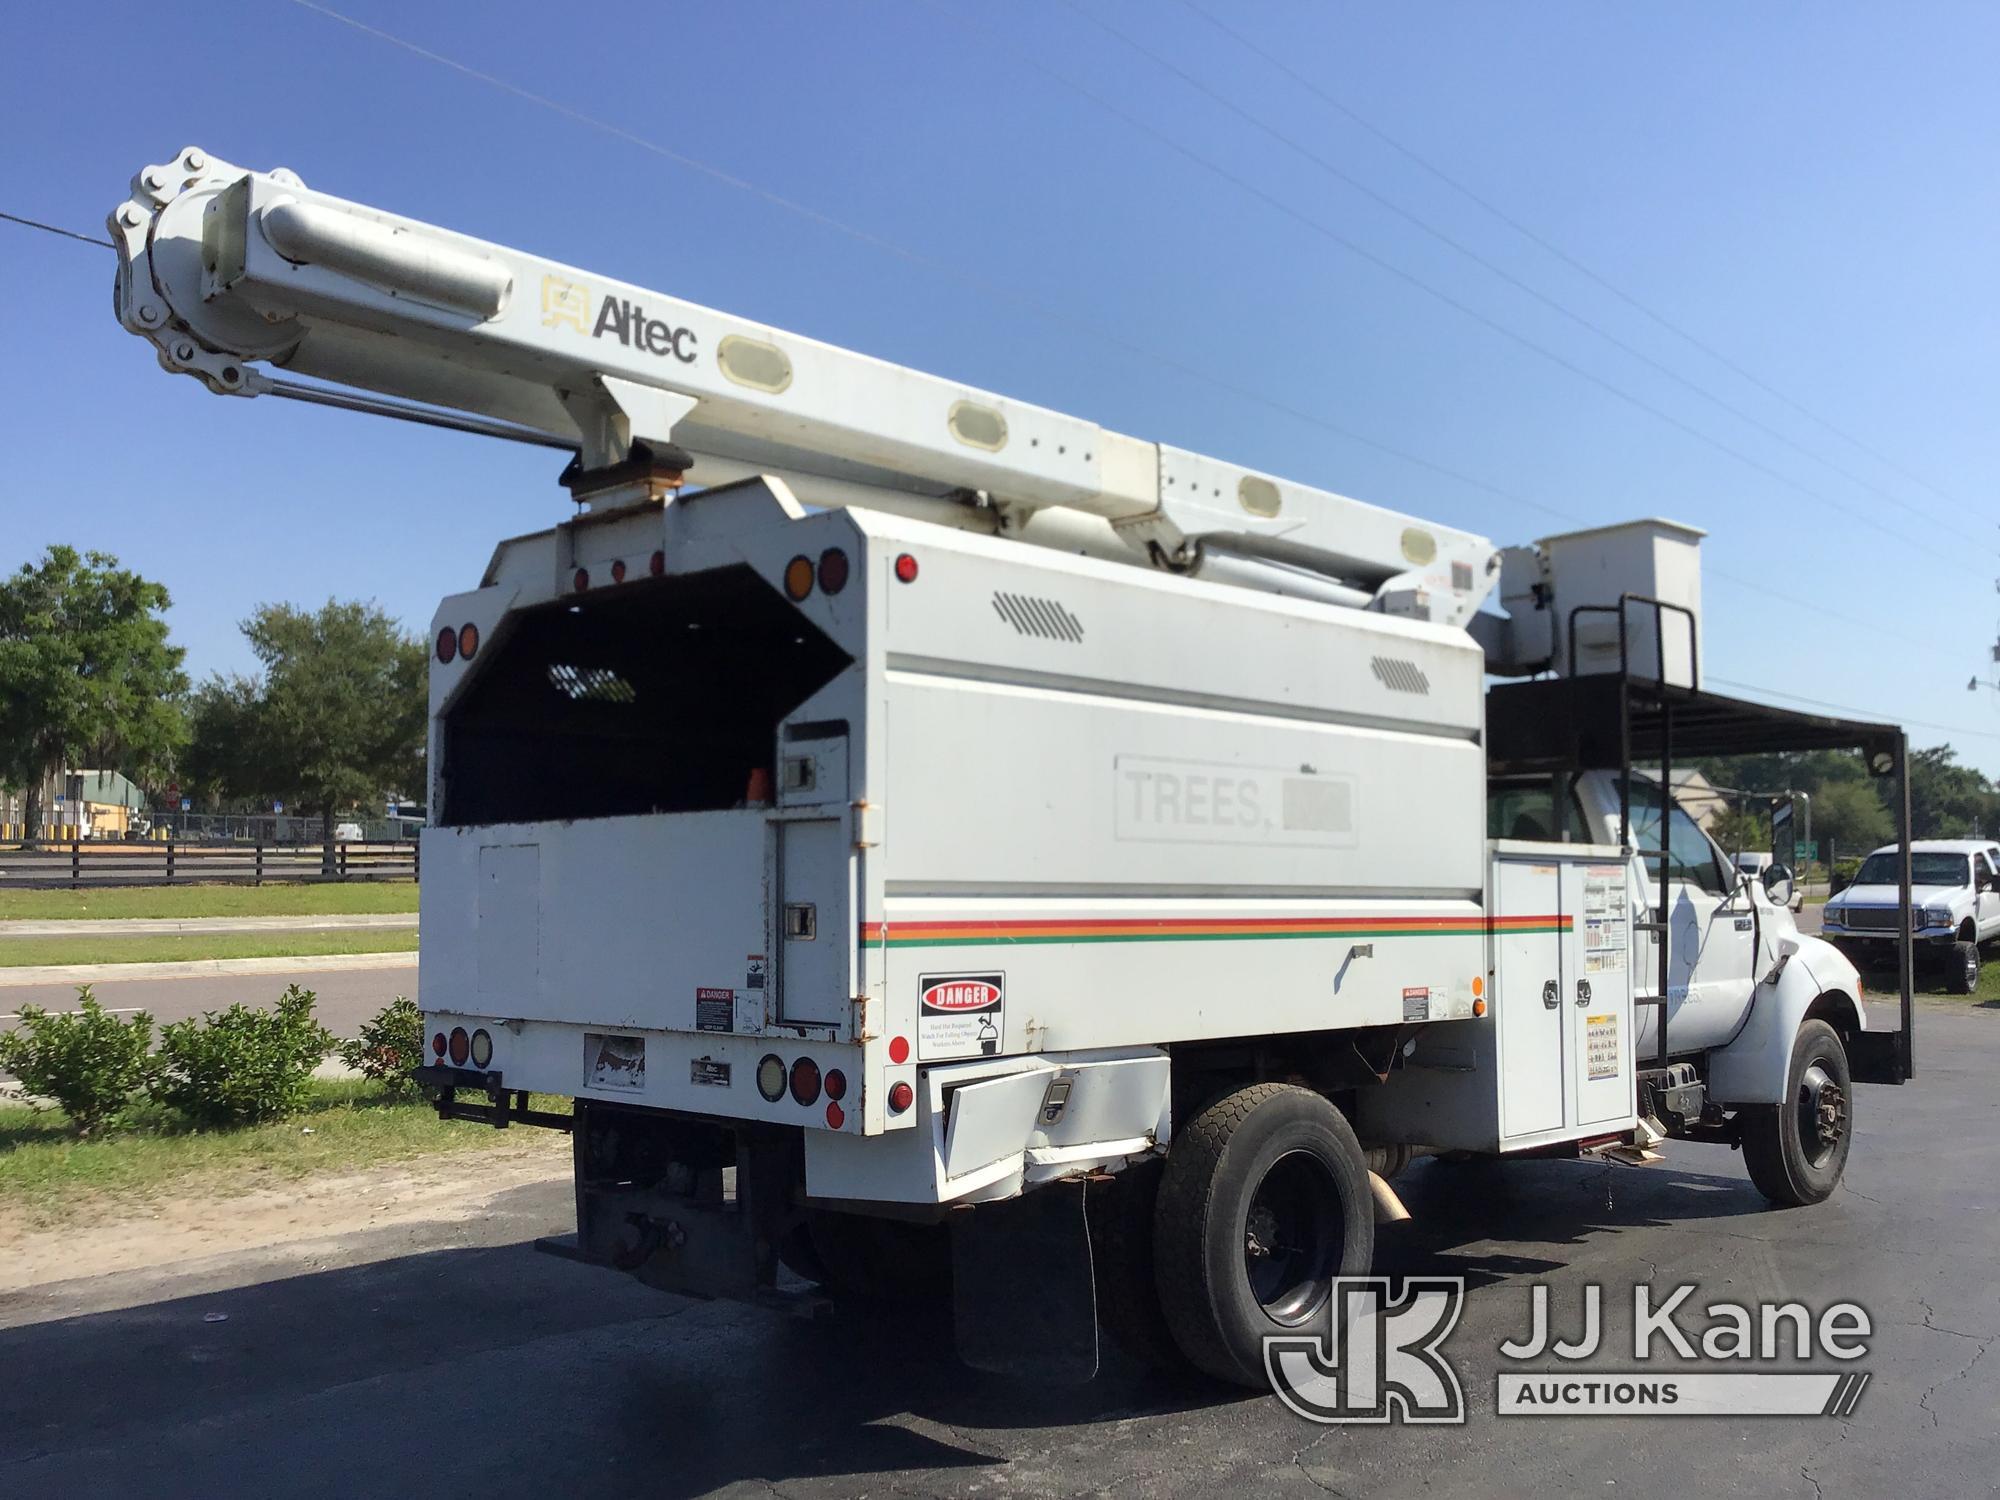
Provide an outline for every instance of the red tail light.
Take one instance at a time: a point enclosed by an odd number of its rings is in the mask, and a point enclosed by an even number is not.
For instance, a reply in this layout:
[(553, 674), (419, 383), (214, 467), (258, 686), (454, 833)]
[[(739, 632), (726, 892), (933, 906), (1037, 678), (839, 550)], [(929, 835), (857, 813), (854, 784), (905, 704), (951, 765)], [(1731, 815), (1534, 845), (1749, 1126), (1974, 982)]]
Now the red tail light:
[(573, 585), (575, 590), (579, 592), (586, 591), (590, 585), (590, 576), (587, 569), (577, 568), (573, 576)]
[(821, 1094), (822, 1083), (819, 1066), (811, 1058), (801, 1057), (792, 1064), (789, 1079), (790, 1093), (795, 1102), (802, 1106), (810, 1106), (817, 1102)]
[(826, 1107), (825, 1117), (828, 1127), (837, 1130), (841, 1128), (844, 1123), (845, 1116), (841, 1105), (836, 1102), (829, 1102)]
[(441, 1031), (434, 1034), (431, 1045), (434, 1055), (440, 1058), (444, 1057), (447, 1047), (446, 1035)]
[(462, 1027), (456, 1027), (450, 1033), (448, 1043), (450, 1059), (454, 1066), (463, 1066), (468, 1060), (470, 1043), (467, 1031)]
[(613, 561), (611, 568), (611, 575), (613, 583), (622, 583), (626, 575), (626, 566), (622, 559)]
[(450, 663), (457, 653), (457, 633), (450, 625), (440, 629), (436, 644), (436, 658), (441, 663)]
[(663, 550), (656, 550), (651, 555), (649, 562), (649, 571), (652, 577), (663, 576), (665, 569), (665, 556)]
[(914, 1101), (913, 1089), (909, 1083), (900, 1081), (891, 1086), (888, 1095), (888, 1101), (891, 1111), (899, 1114), (909, 1109)]
[(894, 564), (894, 572), (898, 581), (907, 584), (915, 581), (919, 573), (918, 561), (911, 555), (906, 553), (898, 556)]
[(818, 563), (817, 576), (820, 589), (828, 595), (837, 594), (843, 590), (849, 578), (849, 562), (845, 553), (838, 549), (828, 549), (822, 553)]
[(824, 1079), (825, 1093), (830, 1100), (838, 1101), (844, 1098), (847, 1088), (847, 1081), (843, 1072), (837, 1068), (826, 1072)]

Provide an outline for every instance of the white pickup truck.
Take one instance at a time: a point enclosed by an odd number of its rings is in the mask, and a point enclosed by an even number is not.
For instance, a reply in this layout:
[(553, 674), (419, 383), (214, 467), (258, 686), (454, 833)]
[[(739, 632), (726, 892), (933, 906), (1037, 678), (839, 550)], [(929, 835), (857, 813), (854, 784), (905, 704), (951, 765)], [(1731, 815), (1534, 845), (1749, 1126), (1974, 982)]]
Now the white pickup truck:
[[(1981, 945), (2000, 939), (2000, 844), (1990, 840), (1929, 840), (1912, 843), (1911, 931), (1920, 963), (1942, 973), (1954, 993), (1969, 994), (1977, 989), (1981, 968)], [(1824, 904), (1823, 934), (1854, 958), (1877, 964), (1890, 960), (1898, 934), (1897, 848), (1884, 846), (1865, 858), (1853, 882)]]

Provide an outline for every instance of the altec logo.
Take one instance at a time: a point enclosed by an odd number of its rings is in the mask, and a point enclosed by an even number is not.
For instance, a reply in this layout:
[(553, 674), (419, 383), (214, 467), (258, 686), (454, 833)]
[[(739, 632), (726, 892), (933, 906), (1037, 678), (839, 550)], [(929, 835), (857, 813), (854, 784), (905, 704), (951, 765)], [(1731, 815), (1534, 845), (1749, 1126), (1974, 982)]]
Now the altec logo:
[(595, 318), (591, 320), (592, 294), (586, 286), (545, 275), (542, 287), (542, 325), (550, 327), (568, 325), (578, 332), (596, 338), (613, 337), (624, 346), (693, 364), (697, 353), (697, 339), (694, 330), (646, 317), (643, 307), (625, 299), (606, 297), (597, 307)]
[(967, 976), (941, 979), (931, 983), (922, 992), (922, 1003), (925, 1009), (948, 1012), (970, 1012), (988, 1008), (998, 1004), (1002, 997), (1002, 990), (997, 978)]

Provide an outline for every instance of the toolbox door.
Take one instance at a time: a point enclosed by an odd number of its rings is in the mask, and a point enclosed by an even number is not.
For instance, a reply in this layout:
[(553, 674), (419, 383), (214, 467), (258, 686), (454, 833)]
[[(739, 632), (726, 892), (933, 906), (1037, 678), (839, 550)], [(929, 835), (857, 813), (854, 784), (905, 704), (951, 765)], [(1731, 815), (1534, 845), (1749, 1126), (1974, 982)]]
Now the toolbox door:
[(837, 818), (780, 823), (779, 880), (782, 898), (779, 914), (779, 1020), (782, 1024), (840, 1026), (848, 1020), (852, 993), (852, 960), (855, 931), (850, 902), (850, 841)]
[(1501, 1138), (1509, 1138), (1559, 1130), (1565, 1125), (1564, 1057), (1569, 1005), (1565, 1002), (1564, 943), (1559, 920), (1562, 892), (1558, 866), (1503, 858), (1496, 867), (1493, 954), (1496, 994)]
[(1564, 911), (1573, 914), (1568, 987), (1565, 996), (1570, 1035), (1570, 1083), (1574, 1102), (1573, 1125), (1579, 1128), (1630, 1118), (1634, 1107), (1632, 996), (1627, 870), (1620, 864), (1573, 864), (1563, 868)]

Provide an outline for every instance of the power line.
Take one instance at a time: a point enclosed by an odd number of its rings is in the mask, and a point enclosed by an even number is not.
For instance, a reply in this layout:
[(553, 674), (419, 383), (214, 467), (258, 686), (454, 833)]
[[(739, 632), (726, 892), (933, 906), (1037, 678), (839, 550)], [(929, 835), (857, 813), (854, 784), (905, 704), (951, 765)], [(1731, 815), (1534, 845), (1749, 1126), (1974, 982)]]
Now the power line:
[(1550, 348), (1492, 318), (1457, 297), (1378, 254), (1170, 136), (1084, 84), (1049, 67), (985, 24), (957, 14), (936, 0), (920, 1), (962, 26), (991, 38), (1033, 69), (1075, 91), (1137, 131), (1360, 258), (1593, 385), (1771, 479), (1935, 559), (1960, 567), (1969, 567), (1962, 557), (1927, 546), (1911, 535), (1794, 480), (1752, 456), (1674, 416)]
[(1876, 461), (1953, 504), (1963, 507), (1966, 503), (1794, 399), (1701, 338), (1654, 309), (1354, 110), (1314, 81), (1193, 0), (1179, 0), (1184, 7), (1287, 76), (1331, 108), (1561, 262), (1747, 382)]
[(110, 249), (117, 248), (112, 242), (33, 219), (0, 210), (0, 219), (19, 225), (84, 243)]
[(1924, 509), (1802, 444), (1543, 291), (1428, 220), (1375, 189), (1308, 146), (1209, 85), (1204, 80), (1109, 21), (1084, 8), (1074, 0), (1064, 0), (1069, 9), (1132, 50), (1315, 165), (1340, 182), (1533, 299), (1729, 415), (1845, 479), (1924, 520), (1949, 526), (1957, 523)]

